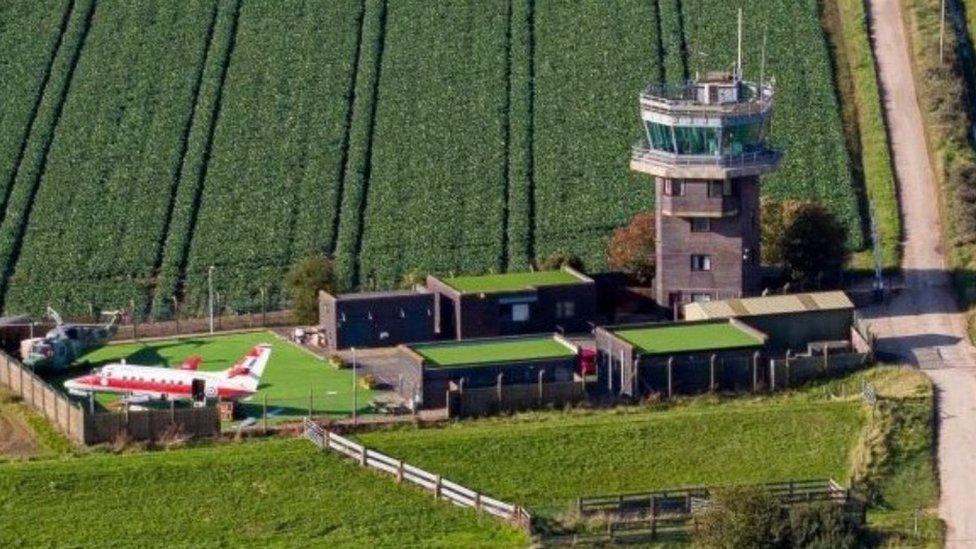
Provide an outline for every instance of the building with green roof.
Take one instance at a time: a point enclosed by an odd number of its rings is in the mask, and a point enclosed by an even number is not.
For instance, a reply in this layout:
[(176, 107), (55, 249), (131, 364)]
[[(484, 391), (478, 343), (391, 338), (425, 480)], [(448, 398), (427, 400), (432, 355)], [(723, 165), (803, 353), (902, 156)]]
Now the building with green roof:
[(442, 338), (461, 339), (503, 336), (557, 331), (567, 333), (589, 331), (596, 312), (596, 285), (592, 279), (573, 269), (565, 267), (558, 270), (537, 271), (465, 276), (436, 277), (428, 276), (426, 283), (428, 289), (434, 293), (435, 330)]

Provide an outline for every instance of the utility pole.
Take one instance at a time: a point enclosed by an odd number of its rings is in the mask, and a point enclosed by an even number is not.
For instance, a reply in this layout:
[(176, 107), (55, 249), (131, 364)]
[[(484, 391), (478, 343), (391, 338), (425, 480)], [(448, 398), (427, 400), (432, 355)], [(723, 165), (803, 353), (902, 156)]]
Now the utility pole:
[(209, 328), (210, 334), (214, 334), (214, 307), (213, 292), (212, 275), (215, 267), (211, 265), (208, 270), (208, 293), (209, 315)]

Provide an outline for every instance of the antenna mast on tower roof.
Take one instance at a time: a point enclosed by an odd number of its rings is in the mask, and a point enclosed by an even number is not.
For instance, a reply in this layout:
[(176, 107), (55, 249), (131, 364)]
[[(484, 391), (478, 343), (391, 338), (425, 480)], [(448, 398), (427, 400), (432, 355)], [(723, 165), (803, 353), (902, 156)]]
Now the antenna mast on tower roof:
[(743, 17), (742, 8), (740, 7), (738, 11), (738, 37), (737, 52), (736, 77), (737, 81), (742, 79), (742, 37)]

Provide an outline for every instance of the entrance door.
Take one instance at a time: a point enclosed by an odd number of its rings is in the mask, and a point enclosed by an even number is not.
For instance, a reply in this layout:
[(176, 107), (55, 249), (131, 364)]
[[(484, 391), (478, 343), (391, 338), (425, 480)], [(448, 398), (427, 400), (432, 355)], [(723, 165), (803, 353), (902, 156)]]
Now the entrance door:
[(191, 398), (195, 401), (204, 401), (206, 396), (205, 393), (205, 387), (206, 383), (204, 379), (197, 379), (192, 379), (191, 386)]

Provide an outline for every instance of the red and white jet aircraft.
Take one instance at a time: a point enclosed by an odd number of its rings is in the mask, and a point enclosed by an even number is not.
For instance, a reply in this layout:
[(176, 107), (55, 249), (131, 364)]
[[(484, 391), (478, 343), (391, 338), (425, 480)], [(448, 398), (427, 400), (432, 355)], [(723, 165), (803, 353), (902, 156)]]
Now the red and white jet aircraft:
[(72, 394), (85, 396), (101, 392), (123, 394), (131, 401), (138, 399), (202, 400), (206, 398), (219, 398), (227, 400), (236, 400), (252, 396), (257, 390), (259, 381), (270, 357), (271, 345), (261, 344), (252, 348), (245, 357), (229, 369), (218, 372), (204, 372), (197, 369), (201, 361), (200, 357), (190, 357), (178, 368), (133, 365), (123, 362), (109, 364), (93, 370), (91, 374), (64, 381), (64, 387)]

